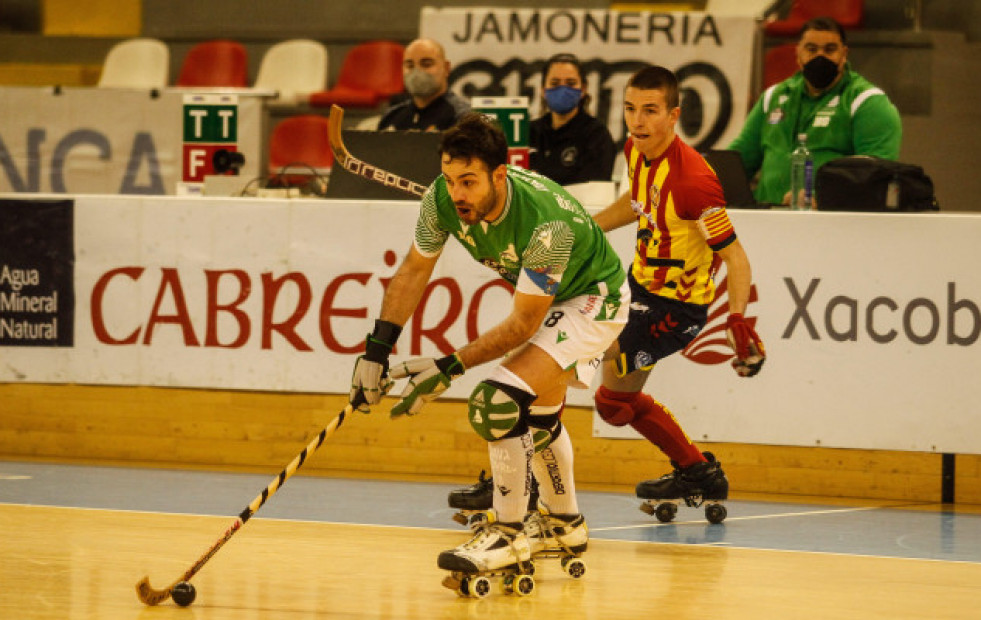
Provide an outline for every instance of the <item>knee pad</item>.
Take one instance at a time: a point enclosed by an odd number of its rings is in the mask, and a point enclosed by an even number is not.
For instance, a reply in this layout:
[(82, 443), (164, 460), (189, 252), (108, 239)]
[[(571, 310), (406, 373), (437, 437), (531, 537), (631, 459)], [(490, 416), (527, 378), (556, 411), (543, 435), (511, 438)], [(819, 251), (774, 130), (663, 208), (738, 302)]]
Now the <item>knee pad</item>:
[(472, 428), (485, 440), (492, 441), (521, 435), (528, 431), (527, 417), (530, 405), (535, 399), (535, 395), (516, 387), (496, 380), (489, 379), (477, 384), (468, 401), (468, 415)]
[(528, 419), (528, 425), (531, 429), (536, 454), (546, 448), (560, 435), (562, 428), (560, 419), (565, 403), (552, 407), (531, 407)]
[(634, 394), (617, 392), (608, 389), (602, 385), (597, 391), (594, 397), (596, 409), (604, 421), (614, 426), (624, 426), (632, 422), (637, 414), (633, 406)]

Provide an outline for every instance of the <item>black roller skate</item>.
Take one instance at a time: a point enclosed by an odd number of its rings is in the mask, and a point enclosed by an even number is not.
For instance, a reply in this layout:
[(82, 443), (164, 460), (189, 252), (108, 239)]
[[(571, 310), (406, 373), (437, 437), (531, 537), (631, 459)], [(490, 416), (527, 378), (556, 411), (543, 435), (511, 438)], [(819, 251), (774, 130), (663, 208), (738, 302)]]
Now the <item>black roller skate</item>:
[(673, 520), (677, 513), (679, 502), (683, 501), (687, 506), (698, 508), (704, 504), (705, 517), (710, 523), (717, 524), (722, 523), (728, 514), (723, 502), (728, 498), (728, 481), (719, 463), (711, 452), (703, 452), (707, 462), (700, 462), (685, 468), (679, 468), (677, 463), (672, 460), (673, 471), (658, 479), (639, 482), (636, 487), (636, 495), (640, 498), (646, 500), (639, 508), (644, 512), (654, 516), (661, 522), (667, 523)]
[[(492, 508), (493, 498), (493, 477), (486, 477), (486, 472), (481, 470), (477, 483), (468, 487), (451, 491), (448, 496), (448, 506), (459, 511), (451, 517), (458, 523), (472, 528), (478, 523), (486, 521), (486, 512)], [(533, 478), (528, 510), (536, 509), (539, 496), (537, 481)]]
[(534, 570), (529, 539), (524, 532), (522, 523), (505, 523), (495, 522), (492, 517), (475, 527), (473, 537), (467, 542), (453, 549), (440, 553), (437, 563), (440, 568), (451, 572), (442, 581), (443, 586), (455, 591), (461, 597), (483, 598), (489, 594), (491, 589), (491, 578), (500, 577), (504, 593), (526, 596), (534, 592), (535, 584), (533, 576)]

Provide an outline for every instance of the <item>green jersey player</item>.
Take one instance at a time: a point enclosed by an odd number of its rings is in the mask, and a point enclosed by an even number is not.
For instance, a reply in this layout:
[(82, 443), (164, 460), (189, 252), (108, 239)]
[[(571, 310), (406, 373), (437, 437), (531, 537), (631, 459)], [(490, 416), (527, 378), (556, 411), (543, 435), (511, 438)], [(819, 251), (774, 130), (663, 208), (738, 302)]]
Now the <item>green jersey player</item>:
[[(408, 378), (408, 384), (390, 415), (414, 415), (468, 369), (509, 355), (474, 389), (467, 402), (471, 427), (488, 442), (494, 485), (492, 513), (476, 526), (473, 540), (439, 555), (438, 566), (453, 573), (445, 584), (467, 594), (474, 591), (470, 581), (494, 574), (521, 572), (533, 553), (558, 551), (577, 557), (586, 547), (588, 533), (575, 496), (571, 443), (558, 418), (568, 386), (588, 387), (604, 353), (626, 323), (630, 290), (619, 258), (589, 214), (559, 186), (540, 175), (507, 166), (507, 142), (498, 125), (477, 113), (466, 116), (442, 137), (439, 149), (442, 173), (423, 196), (413, 244), (387, 288), (379, 317), (353, 372), (351, 399), (373, 405), (389, 390), (393, 379)], [(514, 285), (513, 308), (501, 322), (456, 351), (440, 359), (420, 358), (394, 364), (389, 371), (389, 355), (401, 330), (417, 306), (443, 248), (451, 235), (474, 257)], [(544, 513), (533, 513), (534, 523), (527, 523), (526, 512), (532, 477), (538, 480)], [(532, 583), (528, 574), (519, 576), (525, 584)]]

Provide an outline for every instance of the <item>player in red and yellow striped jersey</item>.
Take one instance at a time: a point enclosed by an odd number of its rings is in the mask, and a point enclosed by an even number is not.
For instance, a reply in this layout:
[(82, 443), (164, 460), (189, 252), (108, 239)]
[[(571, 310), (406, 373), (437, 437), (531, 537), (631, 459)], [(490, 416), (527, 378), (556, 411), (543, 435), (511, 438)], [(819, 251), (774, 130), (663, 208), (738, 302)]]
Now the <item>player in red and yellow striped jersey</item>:
[(606, 232), (631, 223), (637, 226), (637, 245), (629, 276), (633, 299), (628, 324), (612, 347), (603, 370), (603, 383), (595, 396), (597, 410), (606, 421), (616, 426), (630, 425), (658, 447), (675, 463), (675, 470), (661, 479), (642, 482), (636, 487), (639, 496), (646, 499), (684, 499), (699, 495), (705, 500), (725, 500), (729, 483), (712, 455), (698, 451), (667, 408), (642, 391), (655, 362), (686, 347), (706, 324), (708, 306), (716, 296), (713, 278), (721, 262), (726, 262), (729, 297), (727, 328), (736, 357), (732, 365), (741, 376), (755, 376), (765, 360), (764, 346), (751, 326), (742, 318), (750, 297), (751, 271), (749, 260), (726, 213), (724, 197), (718, 178), (702, 157), (676, 135), (674, 127), (680, 115), (677, 76), (663, 67), (649, 66), (633, 74), (626, 88), (623, 111), (629, 134), (625, 147), (631, 189), (594, 217)]

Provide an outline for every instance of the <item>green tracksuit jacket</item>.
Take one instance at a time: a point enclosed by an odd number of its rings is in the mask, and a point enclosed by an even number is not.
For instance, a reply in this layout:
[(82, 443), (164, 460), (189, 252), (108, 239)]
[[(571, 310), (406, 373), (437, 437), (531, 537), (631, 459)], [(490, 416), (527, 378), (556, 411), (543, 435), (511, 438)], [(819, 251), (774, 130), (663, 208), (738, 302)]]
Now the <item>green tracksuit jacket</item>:
[(893, 160), (898, 158), (902, 131), (899, 113), (883, 91), (855, 72), (846, 64), (844, 75), (834, 87), (816, 97), (807, 94), (804, 79), (800, 71), (786, 80), (772, 86), (764, 92), (749, 114), (742, 130), (728, 148), (738, 150), (750, 177), (760, 170), (760, 177), (754, 196), (762, 203), (780, 204), (790, 188), (790, 154), (796, 146), (798, 133), (807, 133), (807, 145), (814, 159), (816, 172), (823, 164), (833, 159), (855, 154), (870, 155)]

